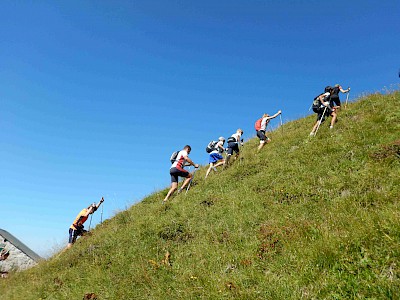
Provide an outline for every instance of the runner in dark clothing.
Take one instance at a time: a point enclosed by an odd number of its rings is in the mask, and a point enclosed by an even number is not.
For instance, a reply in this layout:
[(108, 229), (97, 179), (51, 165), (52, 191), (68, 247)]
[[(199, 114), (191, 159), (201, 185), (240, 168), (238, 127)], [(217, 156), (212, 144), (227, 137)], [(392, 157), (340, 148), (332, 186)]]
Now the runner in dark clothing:
[(340, 108), (341, 104), (341, 102), (339, 96), (339, 92), (346, 93), (350, 92), (350, 88), (346, 89), (348, 90), (344, 90), (339, 84), (336, 84), (331, 91), (330, 102), (331, 107), (336, 109)]

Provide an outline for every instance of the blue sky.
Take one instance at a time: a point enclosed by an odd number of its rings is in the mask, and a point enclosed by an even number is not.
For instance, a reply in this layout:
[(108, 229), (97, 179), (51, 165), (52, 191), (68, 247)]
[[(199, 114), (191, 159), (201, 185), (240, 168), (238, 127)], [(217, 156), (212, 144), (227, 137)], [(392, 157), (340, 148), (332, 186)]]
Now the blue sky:
[[(246, 139), (254, 136), (253, 123), (264, 113), (273, 113), (282, 108), (284, 122), (307, 115), (310, 102), (326, 85), (338, 83), (352, 88), (351, 98), (399, 83), (400, 51), (399, 24), (400, 1), (140, 1), (3, 1), (0, 13), (0, 199), (1, 206), (0, 228), (8, 230), (41, 255), (48, 255), (54, 247), (66, 243), (69, 225), (81, 209), (105, 196), (104, 218), (108, 218), (153, 192), (169, 186), (169, 155), (186, 144), (193, 146), (191, 156), (195, 162), (206, 164), (208, 157), (203, 149), (211, 139), (232, 134), (239, 127), (244, 129)], [(93, 218), (93, 225), (99, 222), (101, 215), (98, 211)]]

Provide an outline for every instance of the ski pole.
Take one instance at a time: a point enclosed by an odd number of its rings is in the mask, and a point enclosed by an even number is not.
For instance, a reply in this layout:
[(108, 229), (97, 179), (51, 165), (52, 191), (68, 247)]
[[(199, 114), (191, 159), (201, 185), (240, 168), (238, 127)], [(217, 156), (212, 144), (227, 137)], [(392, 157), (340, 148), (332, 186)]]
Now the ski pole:
[(326, 113), (327, 106), (326, 106), (322, 115), (319, 121), (318, 120), (318, 125), (315, 131), (314, 136), (316, 136), (318, 130), (322, 122), (323, 117), (325, 116), (325, 111)]

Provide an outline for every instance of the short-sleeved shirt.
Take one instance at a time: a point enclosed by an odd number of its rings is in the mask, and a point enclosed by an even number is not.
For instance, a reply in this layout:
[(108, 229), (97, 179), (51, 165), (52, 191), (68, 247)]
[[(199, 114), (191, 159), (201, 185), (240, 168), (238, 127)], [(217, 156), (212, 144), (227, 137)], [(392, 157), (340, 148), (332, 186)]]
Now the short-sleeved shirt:
[(218, 141), (216, 145), (215, 146), (214, 150), (211, 153), (210, 151), (210, 155), (213, 154), (217, 153), (221, 153), (222, 151), (220, 147), (219, 146), (219, 145), (223, 147), (224, 142), (222, 141)]
[(185, 157), (189, 156), (186, 150), (180, 150), (178, 154), (174, 163), (172, 164), (170, 169), (175, 168), (179, 170), (180, 171), (185, 171), (184, 168), (186, 161)]
[(82, 216), (82, 218), (80, 222), (83, 224), (88, 218), (89, 217), (84, 215), (87, 214), (88, 209), (87, 208), (83, 208), (85, 209), (82, 209), (75, 219), (73, 223), (70, 227), (71, 229), (76, 230), (78, 229), (76, 228), (75, 228), (74, 224), (78, 224), (77, 223)]
[(331, 95), (329, 92), (327, 92), (323, 94), (322, 93), (323, 99), (324, 102), (328, 100)]
[(313, 106), (317, 106), (319, 107), (323, 106), (323, 105), (319, 99), (320, 96), (323, 96), (323, 100), (322, 101), (324, 102), (329, 100), (331, 94), (329, 92), (325, 92), (327, 93), (324, 93), (315, 98), (314, 103), (313, 101)]
[(266, 117), (262, 119), (261, 123), (260, 130), (265, 131), (268, 124), (270, 120), (270, 117)]
[(241, 138), (241, 134), (237, 132), (232, 135), (230, 136), (234, 138), (235, 138), (237, 144), (238, 143), (239, 143)]

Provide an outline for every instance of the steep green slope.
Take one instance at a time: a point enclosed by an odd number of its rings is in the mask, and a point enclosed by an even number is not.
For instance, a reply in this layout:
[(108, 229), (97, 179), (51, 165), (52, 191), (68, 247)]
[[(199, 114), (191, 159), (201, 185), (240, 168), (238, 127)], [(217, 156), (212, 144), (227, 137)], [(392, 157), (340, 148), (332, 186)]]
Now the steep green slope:
[(387, 95), (375, 94), (360, 100), (341, 112), (335, 129), (330, 130), (325, 122), (315, 138), (307, 137), (315, 117), (311, 116), (287, 124), (270, 135), (274, 141), (256, 155), (257, 139), (250, 140), (243, 148), (243, 159), (234, 163), (229, 169), (212, 174), (205, 182), (203, 169), (196, 173), (195, 183), (189, 193), (176, 196), (166, 205), (160, 205), (166, 190), (151, 195), (138, 204), (96, 227), (91, 236), (80, 239), (73, 248), (28, 271), (16, 274), (5, 280), (0, 280), (0, 299), (82, 299), (86, 293), (95, 293), (99, 299), (355, 299), (399, 299), (400, 281), (400, 211), (399, 207), (400, 183), (400, 92)]

